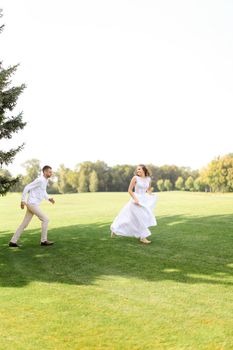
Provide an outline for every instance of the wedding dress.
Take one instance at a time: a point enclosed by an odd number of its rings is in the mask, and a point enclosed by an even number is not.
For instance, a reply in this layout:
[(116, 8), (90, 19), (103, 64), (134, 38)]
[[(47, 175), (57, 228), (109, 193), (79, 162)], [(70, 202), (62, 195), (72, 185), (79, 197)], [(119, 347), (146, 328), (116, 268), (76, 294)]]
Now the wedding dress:
[(155, 208), (156, 200), (156, 195), (147, 193), (148, 187), (149, 189), (151, 179), (148, 177), (143, 178), (136, 175), (135, 195), (138, 200), (140, 205), (135, 204), (133, 198), (123, 207), (113, 222), (111, 226), (111, 230), (114, 234), (124, 236), (140, 238), (142, 239), (147, 237), (152, 234), (148, 228), (149, 227), (157, 225), (156, 219), (153, 213), (153, 209)]

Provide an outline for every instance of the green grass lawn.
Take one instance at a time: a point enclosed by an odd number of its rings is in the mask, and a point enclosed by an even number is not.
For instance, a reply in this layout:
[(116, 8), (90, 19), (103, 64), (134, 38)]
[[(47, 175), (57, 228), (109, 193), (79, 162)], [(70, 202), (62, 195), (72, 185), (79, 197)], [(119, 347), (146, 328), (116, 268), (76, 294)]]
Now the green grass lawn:
[(158, 226), (152, 229), (152, 244), (148, 246), (141, 245), (136, 239), (119, 237), (110, 239), (109, 225), (122, 206), (129, 199), (126, 193), (75, 194), (56, 196), (56, 206), (44, 202), (42, 206), (50, 218), (49, 238), (57, 243), (51, 247), (39, 247), (40, 235), (40, 225), (37, 219), (33, 220), (21, 240), (23, 247), (19, 249), (8, 248), (8, 241), (21, 220), (24, 212), (18, 208), (20, 198), (19, 194), (10, 194), (0, 200), (0, 350), (67, 350), (97, 349), (122, 350), (198, 349), (219, 350), (233, 349), (233, 195), (227, 194), (172, 193), (159, 193), (156, 211)]

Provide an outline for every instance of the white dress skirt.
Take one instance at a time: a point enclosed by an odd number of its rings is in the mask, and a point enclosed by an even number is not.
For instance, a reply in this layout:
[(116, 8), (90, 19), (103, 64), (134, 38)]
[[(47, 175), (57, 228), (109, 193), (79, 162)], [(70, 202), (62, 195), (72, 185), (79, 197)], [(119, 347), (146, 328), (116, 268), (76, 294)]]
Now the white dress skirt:
[(151, 195), (146, 192), (150, 185), (150, 177), (142, 178), (136, 175), (135, 195), (138, 199), (140, 205), (135, 204), (134, 200), (132, 199), (124, 206), (117, 216), (113, 222), (111, 226), (111, 231), (116, 235), (132, 237), (141, 238), (141, 239), (147, 237), (151, 234), (149, 227), (157, 225), (156, 219), (153, 213), (155, 207), (156, 201), (156, 195), (152, 194)]

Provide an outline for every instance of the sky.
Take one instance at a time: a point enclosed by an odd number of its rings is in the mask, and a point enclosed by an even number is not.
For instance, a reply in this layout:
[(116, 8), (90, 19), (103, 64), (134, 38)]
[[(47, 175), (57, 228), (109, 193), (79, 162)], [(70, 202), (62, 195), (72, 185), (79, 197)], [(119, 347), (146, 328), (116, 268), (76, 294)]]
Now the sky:
[(152, 163), (156, 165), (173, 164), (180, 166), (189, 166), (194, 169), (201, 168), (217, 156), (233, 152), (232, 126), (233, 121), (233, 2), (221, 0), (76, 0), (42, 0), (38, 1), (24, 0), (0, 0), (0, 6), (5, 14), (1, 21), (6, 25), (4, 31), (0, 36), (0, 57), (5, 67), (20, 62), (19, 70), (13, 79), (13, 84), (26, 83), (27, 87), (18, 102), (15, 113), (23, 110), (27, 127), (9, 141), (1, 143), (1, 149), (7, 149), (25, 141), (25, 147), (9, 168), (14, 175), (22, 171), (21, 164), (31, 158), (40, 159), (42, 164), (51, 164), (55, 169), (62, 163), (72, 168), (79, 162), (105, 160), (109, 165), (124, 164)]

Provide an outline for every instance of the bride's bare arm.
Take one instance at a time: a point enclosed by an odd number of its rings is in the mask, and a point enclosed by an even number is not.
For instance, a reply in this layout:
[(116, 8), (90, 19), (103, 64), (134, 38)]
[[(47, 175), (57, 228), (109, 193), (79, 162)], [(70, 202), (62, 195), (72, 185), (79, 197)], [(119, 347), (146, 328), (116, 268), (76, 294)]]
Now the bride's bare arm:
[(139, 202), (134, 192), (133, 191), (134, 188), (136, 184), (136, 176), (134, 176), (131, 181), (128, 189), (128, 192), (133, 199), (134, 199), (136, 205), (137, 203), (139, 206)]

